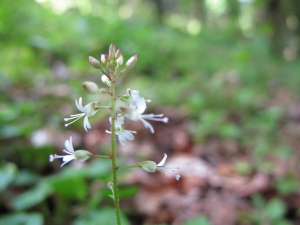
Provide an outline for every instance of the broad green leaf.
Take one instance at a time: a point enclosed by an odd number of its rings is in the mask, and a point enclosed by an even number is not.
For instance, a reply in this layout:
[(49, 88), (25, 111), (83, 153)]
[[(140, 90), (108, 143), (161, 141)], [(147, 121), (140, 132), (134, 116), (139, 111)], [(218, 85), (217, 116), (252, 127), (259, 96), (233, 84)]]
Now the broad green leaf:
[[(87, 212), (87, 214), (76, 219), (73, 223), (73, 225), (114, 225), (116, 224), (115, 215), (115, 210), (112, 208), (105, 208), (101, 209), (97, 209)], [(121, 221), (122, 225), (130, 225), (129, 221), (126, 218), (126, 217), (121, 214)]]
[(188, 220), (184, 225), (212, 225), (208, 219), (206, 218), (208, 217), (202, 216), (199, 217), (195, 219)]
[(38, 204), (45, 200), (52, 192), (52, 188), (47, 184), (42, 182), (33, 188), (28, 191), (25, 192), (16, 197), (12, 200), (12, 205), (14, 209), (19, 210), (23, 210), (29, 208)]
[(15, 178), (17, 170), (16, 165), (12, 163), (7, 163), (6, 165), (0, 168), (0, 192), (5, 190), (10, 183), (12, 183)]
[(271, 220), (274, 220), (281, 219), (284, 215), (286, 211), (286, 207), (282, 201), (278, 199), (274, 198), (275, 199), (270, 200), (266, 206), (266, 212), (268, 216)]
[(13, 213), (15, 214), (10, 214), (0, 217), (0, 224), (11, 225), (43, 225), (44, 223), (44, 219), (42, 214), (40, 213)]

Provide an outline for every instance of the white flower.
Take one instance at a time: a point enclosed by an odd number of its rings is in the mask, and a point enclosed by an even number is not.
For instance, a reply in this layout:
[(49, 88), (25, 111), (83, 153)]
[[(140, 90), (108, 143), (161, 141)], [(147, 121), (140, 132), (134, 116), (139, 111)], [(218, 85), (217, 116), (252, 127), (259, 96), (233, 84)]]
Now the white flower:
[[(144, 161), (137, 164), (143, 169), (148, 172), (153, 172), (158, 171), (165, 175), (165, 173), (173, 174), (177, 169), (180, 169), (177, 167), (164, 167), (165, 161), (166, 163), (167, 155), (168, 154), (164, 154), (164, 157), (160, 163), (156, 164), (155, 162), (151, 161)], [(180, 179), (180, 175), (176, 174), (178, 175), (175, 175), (176, 180), (178, 180)]]
[(125, 116), (134, 121), (138, 121), (139, 120), (143, 123), (146, 128), (149, 128), (152, 133), (154, 133), (154, 130), (151, 124), (145, 120), (150, 120), (163, 122), (166, 123), (168, 122), (168, 117), (160, 118), (163, 117), (163, 114), (143, 114), (146, 109), (146, 100), (138, 95), (134, 95), (134, 98), (133, 96), (135, 106), (132, 105), (132, 107), (120, 107), (120, 108), (125, 115)]
[(83, 107), (82, 103), (82, 99), (80, 96), (78, 103), (76, 99), (75, 102), (75, 103), (78, 110), (82, 112), (83, 113), (72, 115), (70, 115), (70, 118), (65, 118), (64, 121), (66, 121), (73, 120), (73, 121), (67, 124), (65, 124), (65, 128), (66, 127), (73, 123), (85, 115), (84, 122), (83, 126), (86, 131), (89, 131), (86, 129), (91, 129), (91, 126), (88, 120), (88, 117), (95, 115), (95, 114), (98, 110), (99, 109), (95, 110), (96, 106), (95, 108), (97, 102), (94, 102), (90, 103)]
[[(142, 97), (139, 95), (139, 91), (137, 90), (132, 90), (128, 88), (127, 91), (128, 96), (130, 96), (131, 101), (129, 107), (134, 108), (136, 109), (137, 107), (137, 100)], [(152, 101), (149, 99), (144, 101), (146, 101), (146, 102), (150, 103)]]
[(88, 159), (89, 159), (92, 154), (88, 151), (84, 150), (76, 150), (75, 152), (72, 143), (72, 137), (70, 137), (70, 140), (66, 140), (65, 143), (65, 148), (67, 149), (63, 150), (63, 151), (69, 155), (62, 155), (64, 156), (56, 155), (50, 155), (49, 159), (51, 163), (54, 159), (62, 158), (63, 163), (61, 166), (61, 167), (65, 165), (67, 163), (75, 159), (75, 160), (80, 161), (84, 161)]
[[(120, 114), (118, 114), (118, 115), (115, 122), (115, 130), (119, 140), (120, 144), (124, 146), (126, 143), (126, 139), (130, 140), (134, 140), (134, 137), (132, 133), (136, 133), (135, 131), (125, 130), (124, 129), (124, 116), (123, 116)], [(109, 120), (110, 124), (112, 124), (112, 120), (110, 116)], [(106, 133), (110, 133), (111, 135), (111, 131), (107, 131), (106, 129)]]

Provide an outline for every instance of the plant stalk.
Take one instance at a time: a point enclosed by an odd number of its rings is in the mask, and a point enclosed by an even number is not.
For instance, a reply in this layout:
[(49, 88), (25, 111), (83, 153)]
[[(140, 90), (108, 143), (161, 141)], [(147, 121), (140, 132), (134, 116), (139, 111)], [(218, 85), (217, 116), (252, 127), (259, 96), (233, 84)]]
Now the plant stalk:
[[(113, 180), (114, 200), (115, 210), (117, 225), (121, 225), (120, 214), (119, 197), (118, 188), (117, 169), (118, 169), (116, 163), (117, 150), (116, 145), (116, 139), (115, 120), (116, 120), (115, 115), (115, 83), (111, 81), (111, 116), (112, 120), (111, 125), (111, 161)], [(114, 78), (114, 71), (111, 70), (111, 77)]]

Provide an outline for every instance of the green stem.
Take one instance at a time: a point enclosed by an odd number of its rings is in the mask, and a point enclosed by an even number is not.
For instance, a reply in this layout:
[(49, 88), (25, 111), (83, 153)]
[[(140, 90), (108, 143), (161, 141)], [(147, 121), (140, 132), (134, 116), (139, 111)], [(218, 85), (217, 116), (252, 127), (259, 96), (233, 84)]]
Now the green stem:
[(119, 167), (119, 170), (124, 169), (138, 168), (140, 168), (140, 166), (138, 165), (134, 165), (132, 166), (123, 166)]
[[(111, 160), (112, 170), (113, 180), (114, 200), (115, 210), (117, 225), (121, 225), (120, 216), (119, 196), (118, 190), (117, 173), (116, 156), (117, 156), (116, 147), (116, 139), (115, 120), (115, 83), (111, 81), (111, 116), (112, 120), (111, 125)], [(111, 70), (111, 77), (114, 78), (114, 71)]]
[(110, 156), (98, 155), (93, 155), (90, 157), (97, 158), (110, 158)]
[(127, 70), (126, 66), (123, 71), (121, 71), (119, 75), (114, 81), (115, 82), (122, 76), (124, 75), (126, 70)]

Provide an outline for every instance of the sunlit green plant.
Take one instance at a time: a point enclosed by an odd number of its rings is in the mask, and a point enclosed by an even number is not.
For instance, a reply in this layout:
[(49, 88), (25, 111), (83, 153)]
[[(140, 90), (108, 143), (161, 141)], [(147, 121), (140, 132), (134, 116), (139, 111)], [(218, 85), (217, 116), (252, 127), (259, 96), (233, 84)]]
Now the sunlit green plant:
[[(117, 165), (117, 136), (121, 145), (126, 145), (126, 140), (134, 140), (135, 131), (125, 130), (124, 121), (124, 116), (133, 121), (141, 121), (146, 128), (149, 128), (152, 133), (154, 133), (154, 128), (147, 120), (159, 121), (167, 123), (169, 119), (161, 114), (144, 114), (148, 104), (152, 100), (145, 100), (140, 94), (138, 90), (127, 89), (126, 93), (119, 95), (116, 94), (115, 84), (121, 76), (123, 76), (128, 69), (132, 68), (137, 61), (138, 55), (133, 56), (126, 62), (125, 67), (121, 68), (124, 60), (120, 49), (115, 50), (115, 45), (112, 43), (109, 48), (109, 54), (101, 54), (101, 62), (93, 57), (89, 56), (89, 62), (95, 69), (99, 69), (102, 75), (100, 80), (108, 87), (99, 89), (96, 83), (89, 81), (84, 82), (82, 86), (88, 93), (93, 94), (101, 93), (110, 96), (110, 105), (101, 105), (99, 101), (91, 102), (83, 106), (81, 97), (75, 101), (76, 107), (82, 113), (71, 115), (63, 120), (68, 121), (72, 121), (64, 125), (68, 126), (83, 117), (84, 117), (83, 127), (88, 133), (88, 129), (92, 129), (89, 121), (89, 117), (94, 116), (100, 110), (110, 110), (110, 114), (109, 121), (111, 126), (109, 130), (104, 131), (111, 135), (111, 150), (109, 155), (95, 155), (86, 150), (74, 150), (72, 142), (72, 137), (65, 141), (65, 151), (66, 155), (50, 155), (50, 161), (61, 158), (63, 162), (60, 167), (73, 160), (80, 161), (84, 161), (90, 158), (102, 158), (111, 160), (111, 165), (112, 181), (107, 184), (112, 193), (110, 196), (113, 200), (114, 204), (117, 224), (121, 225), (119, 200), (118, 181), (118, 176), (117, 172), (121, 169), (130, 168), (140, 168), (152, 173), (158, 171), (164, 174), (166, 173), (173, 174), (179, 167), (164, 167), (167, 157), (166, 153), (160, 163), (157, 164), (152, 161), (143, 161), (131, 166), (123, 166)], [(117, 112), (116, 101), (120, 101), (124, 103), (120, 108), (120, 112)], [(175, 175), (176, 180), (180, 180), (180, 175)]]

